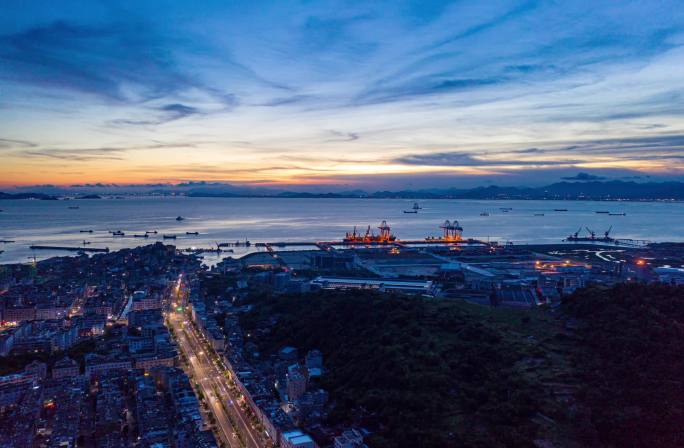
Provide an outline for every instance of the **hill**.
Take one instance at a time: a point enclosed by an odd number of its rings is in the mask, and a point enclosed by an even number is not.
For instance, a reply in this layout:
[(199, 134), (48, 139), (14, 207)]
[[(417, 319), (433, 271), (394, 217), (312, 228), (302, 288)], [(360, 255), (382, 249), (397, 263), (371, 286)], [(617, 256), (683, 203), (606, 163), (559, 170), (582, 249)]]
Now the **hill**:
[(254, 309), (241, 319), (247, 333), (269, 319), (276, 324), (256, 341), (262, 354), (271, 355), (284, 345), (293, 345), (303, 351), (318, 347), (324, 354), (326, 372), (320, 385), (330, 392), (332, 402), (328, 425), (364, 427), (372, 433), (366, 440), (370, 448), (399, 447), (667, 447), (684, 446), (681, 423), (684, 419), (684, 356), (684, 287), (630, 284), (611, 288), (589, 287), (566, 298), (560, 308), (553, 310), (490, 309), (462, 302), (376, 294), (371, 292), (324, 292), (301, 296), (253, 297)]
[(577, 348), (574, 359), (582, 389), (578, 397), (583, 406), (590, 410), (588, 424), (578, 429), (580, 435), (589, 446), (672, 447), (684, 447), (684, 431), (681, 424), (684, 419), (684, 318), (684, 286), (638, 285), (622, 285), (609, 289), (595, 287), (579, 291), (564, 302), (563, 309), (579, 321)]
[(491, 310), (457, 301), (434, 301), (413, 297), (379, 295), (368, 292), (339, 292), (256, 300), (254, 310), (244, 318), (242, 324), (248, 332), (270, 316), (278, 316), (278, 322), (271, 333), (258, 341), (262, 353), (273, 353), (284, 345), (295, 345), (301, 350), (320, 349), (324, 355), (326, 370), (322, 383), (334, 401), (328, 424), (359, 425), (373, 432), (367, 441), (370, 447), (516, 447), (533, 446), (533, 440), (549, 437), (547, 420), (567, 421), (568, 417), (560, 402), (555, 401), (543, 384), (552, 373), (551, 366), (563, 371), (562, 361), (547, 354), (536, 341), (549, 333), (550, 324), (541, 317), (532, 322), (526, 312)]

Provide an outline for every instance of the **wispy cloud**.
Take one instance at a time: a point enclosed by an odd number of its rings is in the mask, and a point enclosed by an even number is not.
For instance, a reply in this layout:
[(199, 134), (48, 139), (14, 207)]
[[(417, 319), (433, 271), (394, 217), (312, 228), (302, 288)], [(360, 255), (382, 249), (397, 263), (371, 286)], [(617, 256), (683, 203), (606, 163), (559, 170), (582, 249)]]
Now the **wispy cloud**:
[[(13, 161), (0, 169), (5, 178), (27, 169), (22, 162), (52, 167), (69, 162), (100, 163), (122, 175), (135, 172), (143, 181), (153, 173), (133, 171), (156, 157), (153, 138), (171, 142), (177, 178), (208, 175), (227, 176), (258, 181), (270, 175), (306, 182), (336, 178), (350, 181), (382, 168), (378, 183), (411, 171), (422, 177), (427, 168), (448, 178), (458, 166), (468, 168), (466, 175), (490, 179), (534, 172), (549, 178), (571, 177), (580, 171), (591, 176), (630, 175), (684, 172), (681, 156), (684, 145), (684, 13), (677, 1), (598, 3), (587, 9), (585, 2), (492, 1), (488, 2), (268, 2), (258, 5), (242, 1), (190, 5), (183, 2), (138, 4), (134, 7), (84, 4), (77, 12), (68, 8), (46, 8), (29, 0), (20, 7), (9, 4), (0, 18), (0, 82), (3, 86), (0, 128), (0, 147)], [(75, 175), (62, 174), (64, 183), (82, 183)], [(185, 144), (202, 140), (212, 144)]]
[(158, 116), (154, 119), (141, 119), (137, 120), (133, 119), (118, 119), (110, 120), (107, 124), (111, 126), (153, 126), (167, 123), (195, 115), (202, 115), (203, 113), (194, 107), (178, 103), (173, 103), (154, 108), (147, 113), (154, 113)]
[(0, 149), (27, 148), (32, 148), (38, 145), (30, 141), (22, 140), (16, 140), (12, 139), (0, 138)]

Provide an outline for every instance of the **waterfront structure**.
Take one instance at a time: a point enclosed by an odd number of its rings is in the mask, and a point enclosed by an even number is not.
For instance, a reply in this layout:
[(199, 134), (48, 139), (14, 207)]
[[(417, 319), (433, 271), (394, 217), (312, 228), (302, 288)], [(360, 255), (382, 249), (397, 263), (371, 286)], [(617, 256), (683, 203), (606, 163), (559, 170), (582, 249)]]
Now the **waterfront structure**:
[(391, 292), (430, 294), (433, 287), (433, 281), (407, 280), (384, 279), (370, 278), (354, 278), (326, 277), (320, 276), (312, 280), (311, 284), (322, 289), (367, 289)]

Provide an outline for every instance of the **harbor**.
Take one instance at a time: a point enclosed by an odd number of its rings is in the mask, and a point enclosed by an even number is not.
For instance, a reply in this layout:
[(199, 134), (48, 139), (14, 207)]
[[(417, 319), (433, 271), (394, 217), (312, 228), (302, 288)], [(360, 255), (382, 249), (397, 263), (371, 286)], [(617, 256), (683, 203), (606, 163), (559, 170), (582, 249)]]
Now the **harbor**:
[[(0, 237), (3, 241), (0, 263), (23, 262), (29, 257), (40, 259), (62, 255), (65, 251), (31, 250), (30, 245), (69, 247), (81, 247), (84, 237), (95, 247), (108, 247), (111, 251), (162, 241), (180, 248), (205, 248), (205, 262), (212, 264), (221, 259), (214, 250), (217, 242), (224, 249), (232, 249), (235, 257), (255, 252), (286, 247), (302, 250), (311, 247), (353, 247), (374, 246), (376, 242), (363, 240), (369, 224), (375, 238), (382, 232), (377, 228), (383, 219), (390, 225), (399, 245), (427, 246), (431, 244), (448, 244), (440, 227), (446, 218), (464, 228), (462, 239), (499, 244), (559, 244), (581, 226), (597, 231), (597, 238), (612, 225), (611, 238), (619, 239), (617, 245), (641, 244), (645, 241), (677, 241), (683, 238), (684, 209), (674, 203), (637, 203), (562, 201), (529, 201), (421, 200), (418, 214), (403, 214), (414, 205), (414, 200), (327, 199), (323, 200), (291, 199), (240, 199), (173, 198), (167, 199), (137, 198), (123, 201), (109, 200), (93, 201), (79, 211), (70, 211), (59, 201), (29, 201), (19, 208), (16, 201), (3, 201), (0, 207), (4, 209), (0, 223)], [(356, 224), (357, 241), (344, 241), (346, 232), (353, 233)], [(31, 222), (33, 226), (22, 230), (17, 225)], [(658, 223), (649, 221), (647, 216), (659, 216)], [(626, 215), (596, 214), (597, 210)], [(566, 208), (567, 212), (553, 213), (556, 208)], [(186, 219), (179, 223), (175, 218), (182, 214)], [(319, 218), (320, 210), (327, 211), (324, 219)], [(177, 238), (164, 240), (163, 234)], [(43, 220), (45, 214), (55, 219)], [(585, 229), (578, 236), (588, 236)], [(573, 245), (581, 242), (564, 241)]]

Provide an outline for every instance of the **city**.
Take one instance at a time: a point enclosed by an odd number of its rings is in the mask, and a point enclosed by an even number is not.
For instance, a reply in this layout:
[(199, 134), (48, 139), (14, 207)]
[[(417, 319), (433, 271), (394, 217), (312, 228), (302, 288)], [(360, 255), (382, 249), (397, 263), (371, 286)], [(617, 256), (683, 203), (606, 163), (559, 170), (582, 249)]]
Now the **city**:
[(185, 0), (1, 0), (0, 15), (0, 448), (684, 448), (684, 8), (681, 0), (644, 1), (270, 0), (193, 1)]

